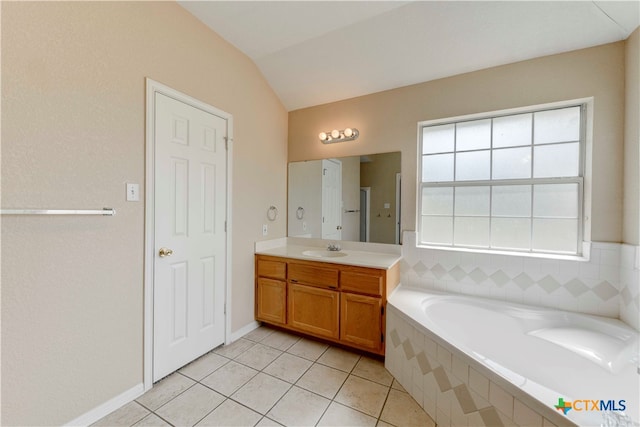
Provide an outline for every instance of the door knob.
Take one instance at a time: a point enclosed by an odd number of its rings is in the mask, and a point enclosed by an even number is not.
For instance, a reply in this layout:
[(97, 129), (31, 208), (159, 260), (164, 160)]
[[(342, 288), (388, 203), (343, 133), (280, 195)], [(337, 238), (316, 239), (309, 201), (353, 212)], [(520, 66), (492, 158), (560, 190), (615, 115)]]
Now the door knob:
[(173, 251), (172, 250), (168, 248), (162, 247), (159, 251), (159, 256), (162, 257), (167, 257), (172, 255), (173, 253)]

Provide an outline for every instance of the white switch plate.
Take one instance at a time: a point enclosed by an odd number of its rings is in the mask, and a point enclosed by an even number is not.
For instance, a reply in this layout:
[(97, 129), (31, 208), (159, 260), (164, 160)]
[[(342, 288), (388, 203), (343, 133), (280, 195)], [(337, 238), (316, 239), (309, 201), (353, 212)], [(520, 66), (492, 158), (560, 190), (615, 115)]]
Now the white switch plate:
[(268, 233), (268, 226), (267, 224), (263, 224), (262, 231), (263, 236), (266, 236)]
[(139, 184), (131, 183), (127, 183), (126, 186), (126, 200), (129, 201), (139, 201)]
[(384, 203), (384, 208), (386, 209), (390, 209), (390, 203)]

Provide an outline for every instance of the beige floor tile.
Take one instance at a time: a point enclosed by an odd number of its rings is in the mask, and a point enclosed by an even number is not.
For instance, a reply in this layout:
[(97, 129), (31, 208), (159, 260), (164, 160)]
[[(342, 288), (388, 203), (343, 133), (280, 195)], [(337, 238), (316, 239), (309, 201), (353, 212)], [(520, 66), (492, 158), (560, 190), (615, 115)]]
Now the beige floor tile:
[(228, 345), (222, 346), (214, 350), (215, 353), (228, 358), (232, 359), (239, 355), (250, 348), (255, 344), (254, 342), (247, 340), (241, 338)]
[(224, 402), (197, 424), (197, 426), (254, 426), (262, 417), (262, 415), (235, 402), (229, 399)]
[(372, 427), (376, 425), (376, 418), (370, 416), (338, 403), (332, 402), (327, 410), (320, 420), (317, 426), (322, 427), (349, 426), (362, 426), (366, 427), (370, 426)]
[(381, 414), (380, 419), (391, 424), (399, 426), (435, 426), (435, 422), (431, 419), (411, 396), (407, 393), (392, 389), (390, 392)]
[(195, 360), (179, 370), (180, 373), (188, 377), (198, 381), (210, 374), (228, 362), (230, 360), (212, 352), (210, 352)]
[(313, 426), (317, 423), (330, 403), (330, 400), (295, 386), (294, 385), (267, 414), (268, 417), (287, 426)]
[(262, 370), (282, 354), (282, 351), (260, 344), (255, 344), (254, 346), (238, 356), (236, 356), (234, 360), (245, 365), (258, 370)]
[(330, 346), (313, 340), (302, 338), (287, 350), (287, 352), (295, 355), (309, 360), (316, 361), (326, 350)]
[(381, 411), (388, 393), (389, 388), (365, 379), (360, 378), (356, 376), (350, 375), (347, 379), (335, 398), (336, 401), (352, 408), (363, 412), (377, 418)]
[(136, 399), (136, 401), (151, 410), (155, 410), (163, 405), (196, 383), (194, 381), (178, 373), (173, 373), (155, 384), (154, 384), (152, 389)]
[[(392, 425), (381, 420), (378, 420), (378, 424), (377, 422), (376, 427), (396, 427)], [(403, 427), (405, 426), (400, 426)]]
[(336, 394), (346, 379), (348, 375), (347, 373), (333, 368), (316, 363), (297, 381), (296, 385), (330, 399), (333, 399)]
[(262, 371), (283, 380), (293, 384), (306, 372), (313, 363), (313, 362), (287, 353), (283, 353)]
[(134, 427), (172, 427), (171, 425), (156, 415), (152, 413), (137, 423), (132, 426)]
[(127, 404), (94, 423), (92, 426), (103, 426), (107, 427), (130, 426), (143, 419), (151, 412), (134, 401)]
[(243, 365), (234, 361), (231, 361), (223, 366), (201, 381), (201, 383), (226, 396), (230, 396), (258, 373), (258, 371)]
[(300, 337), (288, 333), (277, 331), (264, 338), (260, 343), (274, 348), (282, 351), (286, 350), (300, 340)]
[(282, 425), (266, 417), (263, 417), (256, 425), (255, 427), (279, 427)]
[(275, 330), (266, 326), (260, 326), (242, 337), (244, 339), (249, 340), (255, 342), (259, 342), (271, 334), (275, 332)]
[(292, 386), (288, 383), (263, 373), (259, 373), (230, 397), (234, 400), (262, 414), (266, 414), (287, 391)]
[(400, 383), (394, 378), (391, 387), (394, 389), (404, 392), (406, 392), (406, 391)]
[(174, 425), (185, 426), (192, 426), (203, 418), (226, 399), (221, 395), (200, 384), (197, 384), (192, 387), (163, 406), (155, 412), (164, 419)]
[(390, 386), (394, 379), (392, 375), (386, 369), (383, 362), (369, 357), (362, 356), (356, 365), (352, 372), (352, 374), (378, 383), (386, 386)]
[(360, 356), (354, 353), (335, 347), (330, 347), (317, 361), (317, 362), (343, 371), (350, 372), (359, 360)]

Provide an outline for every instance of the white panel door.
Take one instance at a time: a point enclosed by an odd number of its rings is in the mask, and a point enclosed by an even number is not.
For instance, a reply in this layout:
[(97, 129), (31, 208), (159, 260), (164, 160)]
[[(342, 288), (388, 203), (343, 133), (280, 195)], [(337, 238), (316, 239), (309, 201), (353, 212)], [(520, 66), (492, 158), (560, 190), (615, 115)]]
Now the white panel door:
[(323, 160), (322, 165), (322, 238), (332, 240), (341, 240), (342, 196), (342, 164), (339, 160), (333, 159)]
[(224, 342), (225, 318), (224, 312), (226, 249), (225, 229), (226, 211), (226, 157), (225, 140), (228, 122), (224, 119), (156, 92), (155, 97), (155, 251), (154, 268), (154, 320), (153, 381), (159, 380)]

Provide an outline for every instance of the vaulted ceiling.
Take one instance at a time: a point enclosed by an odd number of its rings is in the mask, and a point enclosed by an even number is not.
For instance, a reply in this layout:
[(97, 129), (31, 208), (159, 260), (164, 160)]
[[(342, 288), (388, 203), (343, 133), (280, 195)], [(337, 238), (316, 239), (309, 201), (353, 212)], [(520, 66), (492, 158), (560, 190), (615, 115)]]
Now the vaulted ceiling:
[(289, 111), (513, 62), (589, 47), (626, 39), (640, 24), (640, 0), (626, 1), (296, 1), (179, 1), (182, 6), (232, 44), (245, 53), (254, 61)]

